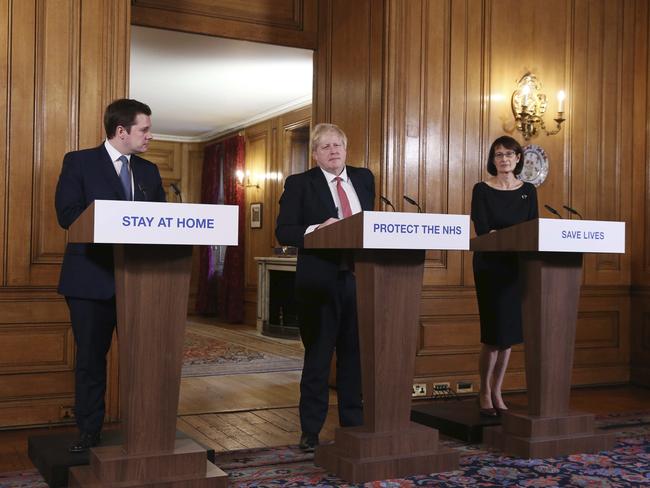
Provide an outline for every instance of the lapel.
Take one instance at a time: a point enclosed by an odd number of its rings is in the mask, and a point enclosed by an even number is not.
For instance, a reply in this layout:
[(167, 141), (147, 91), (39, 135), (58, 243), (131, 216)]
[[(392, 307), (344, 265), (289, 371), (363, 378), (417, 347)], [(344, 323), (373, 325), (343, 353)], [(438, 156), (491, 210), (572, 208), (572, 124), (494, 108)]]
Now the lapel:
[(332, 217), (337, 218), (338, 215), (336, 207), (326, 179), (320, 167), (316, 166), (310, 170), (309, 174), (311, 187), (317, 195), (328, 212)]
[(110, 157), (103, 144), (97, 148), (99, 156), (98, 158), (100, 171), (115, 193), (117, 198), (115, 199), (125, 200), (126, 198), (120, 179), (115, 170), (115, 167)]
[(356, 171), (356, 168), (351, 167), (347, 165), (347, 173), (351, 181), (361, 205), (362, 210), (371, 210), (374, 204), (371, 200), (366, 187), (363, 183), (360, 172)]
[(131, 155), (130, 164), (133, 178), (134, 188), (134, 201), (145, 201), (148, 199), (141, 189), (148, 193), (146, 186), (142, 184), (142, 177), (141, 173), (142, 165), (140, 164), (139, 157), (135, 155)]

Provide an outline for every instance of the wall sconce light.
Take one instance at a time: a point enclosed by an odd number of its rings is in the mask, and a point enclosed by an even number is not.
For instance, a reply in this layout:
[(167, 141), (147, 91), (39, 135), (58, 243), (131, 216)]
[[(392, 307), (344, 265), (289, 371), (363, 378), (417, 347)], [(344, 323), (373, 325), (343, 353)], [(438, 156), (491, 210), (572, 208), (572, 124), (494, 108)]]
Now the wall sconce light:
[(245, 188), (255, 188), (260, 189), (260, 182), (267, 180), (279, 181), (282, 180), (283, 176), (281, 172), (252, 173), (248, 170), (247, 171), (237, 170), (235, 173), (237, 183)]
[(561, 129), (562, 123), (566, 120), (564, 117), (564, 105), (565, 95), (564, 91), (559, 91), (557, 95), (558, 105), (557, 117), (553, 120), (556, 122), (556, 128), (550, 132), (546, 128), (543, 117), (547, 109), (547, 99), (545, 94), (540, 92), (541, 84), (538, 80), (535, 75), (529, 72), (524, 75), (519, 81), (516, 89), (513, 93), (511, 99), (511, 106), (513, 114), (515, 118), (515, 126), (523, 135), (526, 140), (528, 140), (539, 132), (543, 131), (548, 135), (553, 135), (558, 133)]
[(251, 180), (251, 172), (247, 170), (246, 172), (238, 169), (235, 173), (237, 183), (245, 188), (251, 188), (253, 187), (259, 189), (260, 187), (258, 182), (252, 183)]

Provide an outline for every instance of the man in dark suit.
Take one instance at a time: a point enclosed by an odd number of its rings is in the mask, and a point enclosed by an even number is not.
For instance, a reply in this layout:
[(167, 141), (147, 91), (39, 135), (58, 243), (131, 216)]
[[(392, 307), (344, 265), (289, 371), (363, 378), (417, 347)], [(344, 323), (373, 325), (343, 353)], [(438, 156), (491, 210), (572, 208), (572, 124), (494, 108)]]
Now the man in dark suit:
[(357, 426), (363, 423), (361, 395), (361, 378), (356, 300), (356, 283), (349, 258), (339, 251), (303, 249), (304, 235), (363, 210), (372, 210), (375, 196), (374, 177), (368, 169), (346, 166), (347, 138), (341, 129), (331, 124), (319, 124), (314, 128), (311, 139), (312, 155), (318, 166), (301, 174), (289, 176), (286, 180), (276, 227), (276, 235), (280, 244), (299, 247), (296, 275), (296, 295), (299, 307), (300, 333), (306, 351), (300, 387), (301, 395), (299, 407), (302, 432), (300, 448), (311, 452), (319, 442), (318, 436), (326, 418), (328, 407), (328, 384), (329, 366), (335, 349), (337, 356), (336, 378), (340, 426)]
[[(106, 355), (109, 350), (116, 321), (116, 311), (112, 245), (69, 243), (66, 248), (59, 283), (58, 292), (66, 296), (76, 345), (75, 389), (75, 418), (81, 435), (69, 448), (69, 452), (83, 452), (99, 443), (105, 412), (106, 370)], [(104, 123), (107, 139), (99, 147), (71, 152), (65, 155), (56, 190), (55, 203), (59, 224), (66, 230), (94, 200), (131, 200), (166, 201), (158, 168), (154, 164), (135, 155), (147, 150), (151, 137), (150, 107), (135, 100), (121, 99), (109, 104), (104, 115)]]

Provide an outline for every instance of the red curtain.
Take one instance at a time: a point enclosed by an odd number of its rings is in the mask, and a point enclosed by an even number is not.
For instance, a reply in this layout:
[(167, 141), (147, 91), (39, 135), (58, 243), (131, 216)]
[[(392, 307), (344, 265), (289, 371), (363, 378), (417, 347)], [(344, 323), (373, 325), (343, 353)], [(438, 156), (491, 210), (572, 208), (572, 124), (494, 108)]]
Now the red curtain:
[[(217, 279), (215, 261), (215, 251), (212, 246), (199, 246), (199, 266), (198, 289), (196, 308), (198, 313), (212, 314), (216, 313)], [(221, 160), (223, 156), (221, 144), (212, 144), (204, 148), (204, 158), (202, 172), (201, 203), (218, 204), (219, 190), (221, 183)]]
[(222, 275), (218, 275), (214, 256), (215, 250), (209, 246), (202, 246), (200, 252), (198, 292), (196, 310), (201, 313), (216, 313), (223, 320), (234, 323), (243, 322), (244, 314), (244, 227), (245, 220), (244, 207), (244, 188), (237, 184), (235, 175), (237, 170), (244, 170), (245, 142), (243, 136), (235, 136), (219, 143), (205, 147), (202, 180), (201, 203), (219, 204), (219, 191), (223, 183), (223, 204), (237, 205), (239, 209), (239, 246), (230, 246), (226, 248)]
[(238, 184), (235, 176), (236, 172), (244, 170), (245, 143), (243, 136), (236, 136), (223, 141), (223, 176), (224, 204), (235, 205), (239, 206), (239, 217), (238, 246), (229, 246), (226, 250), (223, 273), (218, 279), (218, 316), (227, 321), (236, 323), (243, 322), (244, 316), (244, 234), (245, 224), (244, 191), (243, 186)]

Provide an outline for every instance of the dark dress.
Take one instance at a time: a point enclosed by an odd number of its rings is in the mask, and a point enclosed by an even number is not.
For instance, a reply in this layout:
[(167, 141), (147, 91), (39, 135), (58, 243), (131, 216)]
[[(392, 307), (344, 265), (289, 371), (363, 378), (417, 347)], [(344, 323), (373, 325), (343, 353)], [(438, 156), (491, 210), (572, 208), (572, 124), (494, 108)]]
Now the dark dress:
[[(473, 267), (480, 316), (481, 336), (481, 343), (504, 348), (523, 342), (520, 286), (518, 276), (518, 262), (516, 253), (504, 252), (474, 252)], [(477, 236), (493, 230), (499, 230), (538, 217), (538, 208), (536, 188), (529, 182), (514, 190), (496, 190), (482, 181), (474, 186), (472, 195), (471, 216)]]

